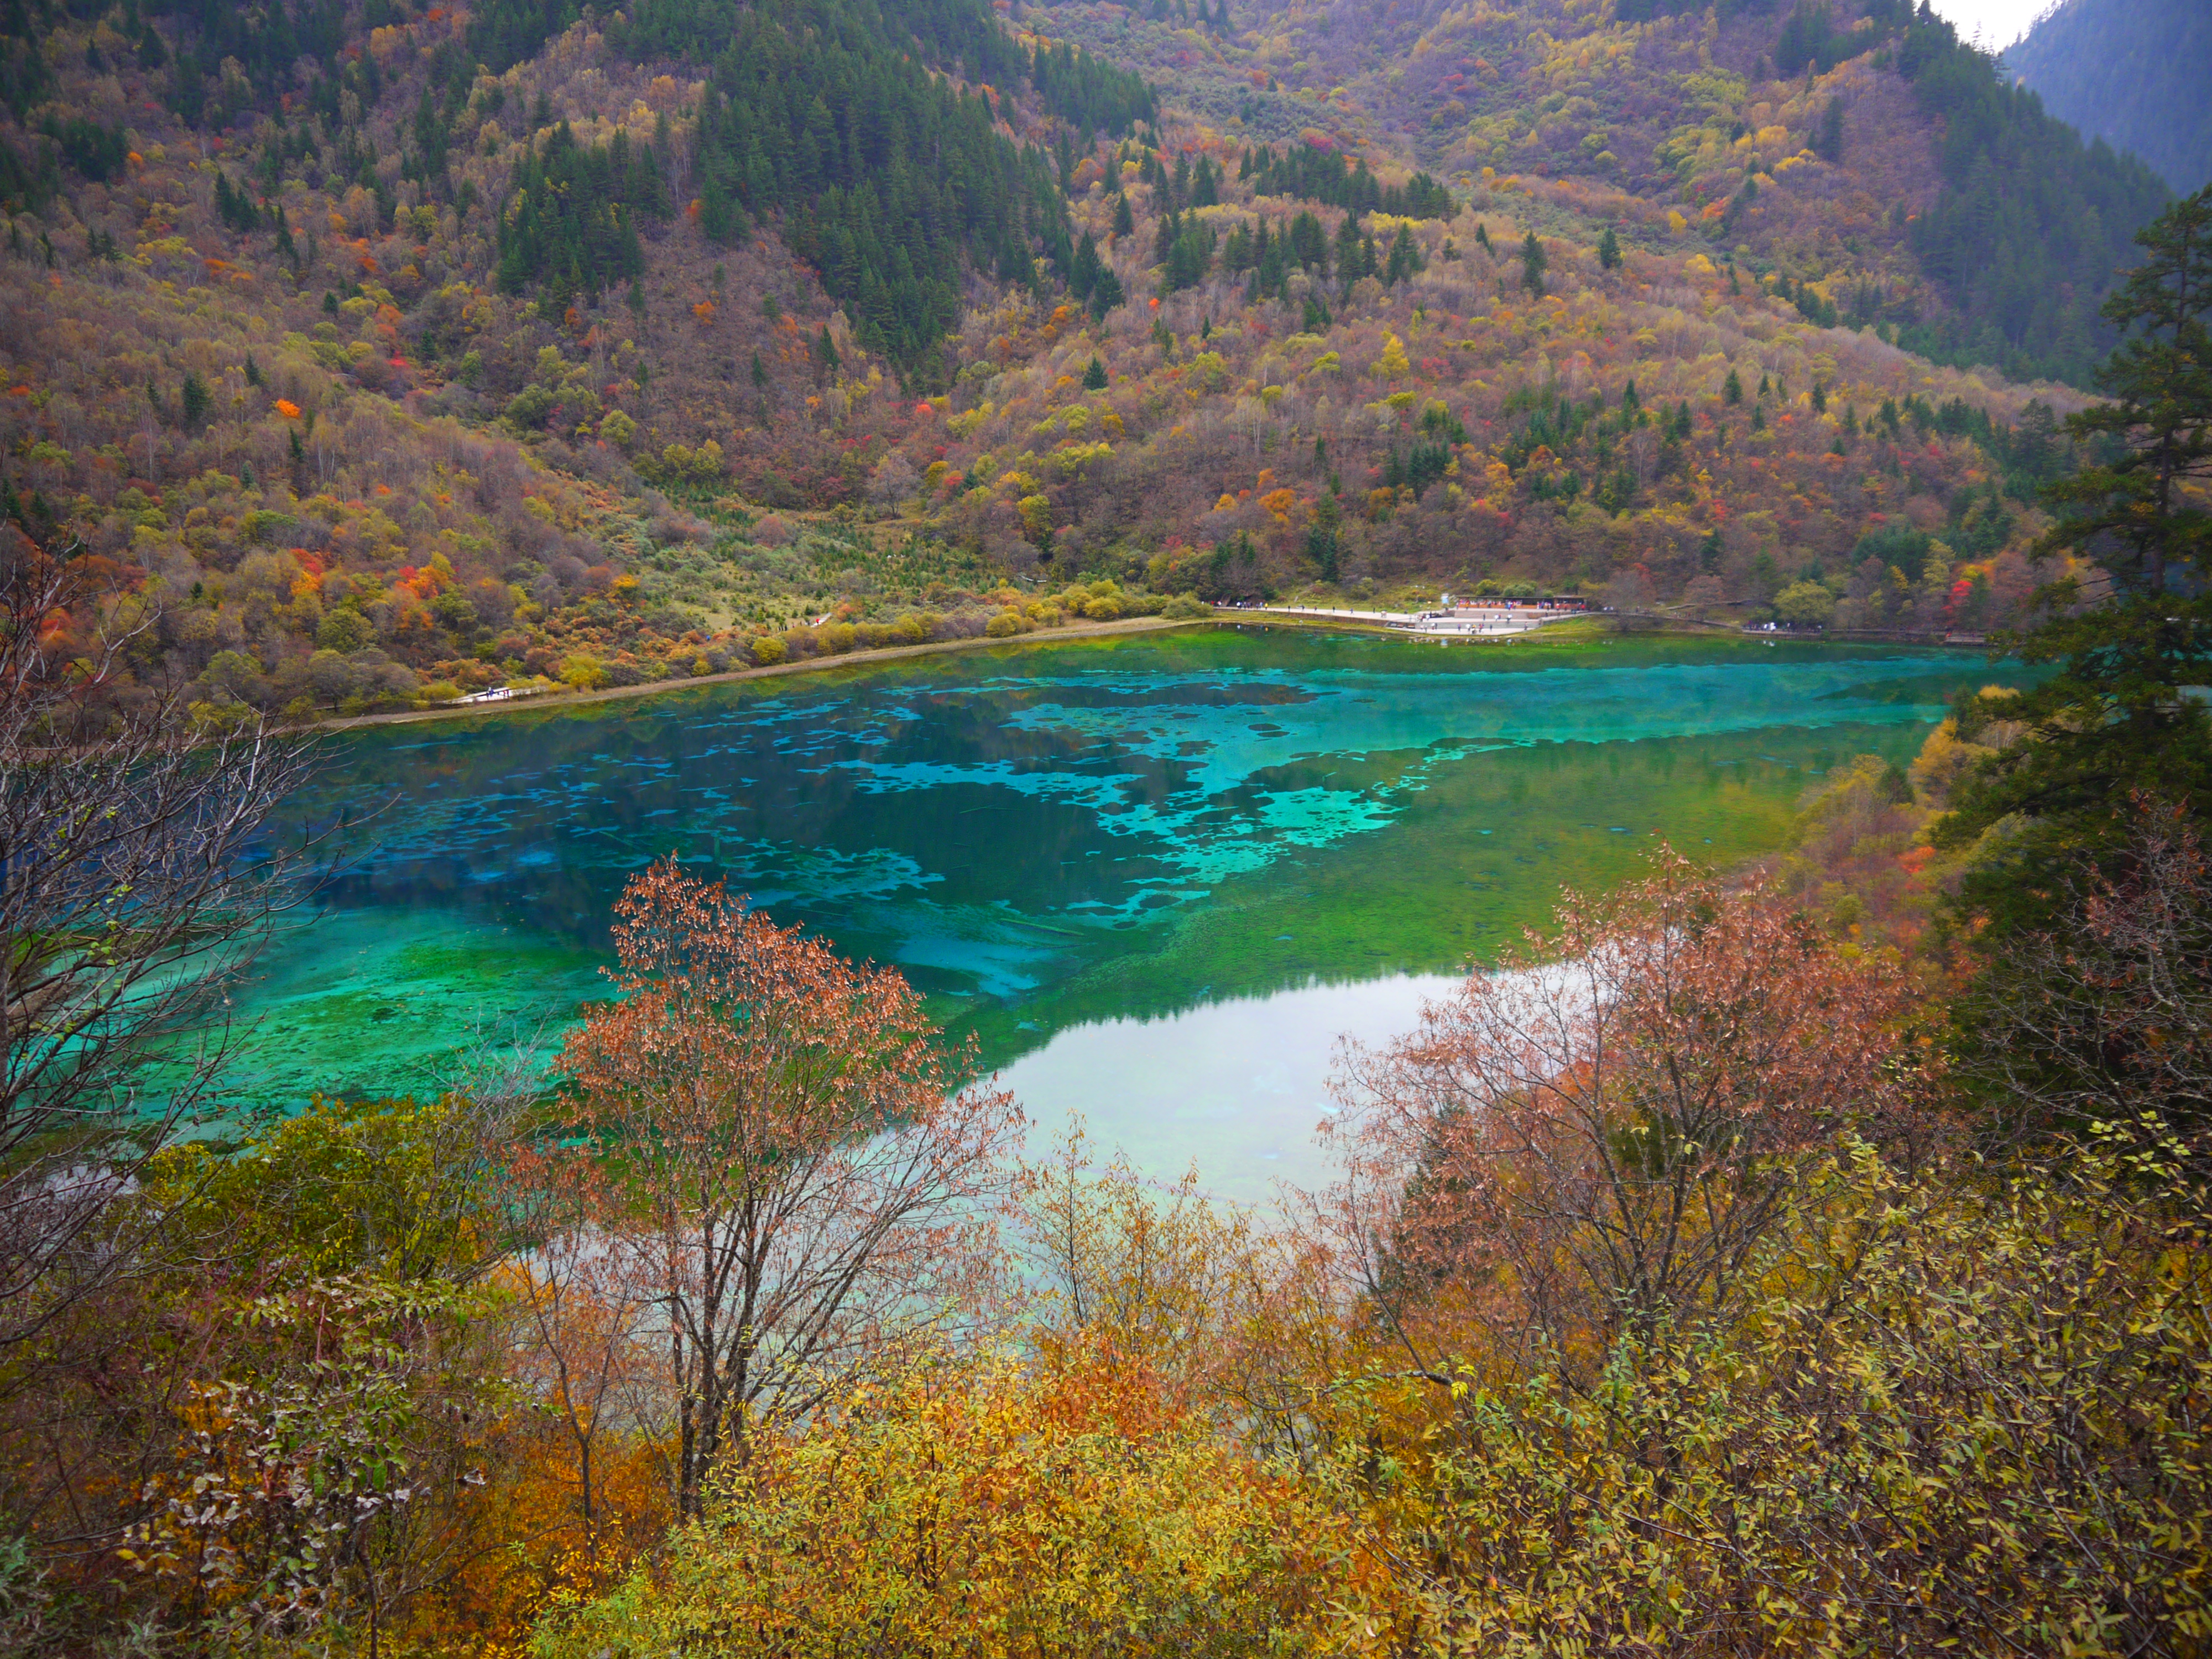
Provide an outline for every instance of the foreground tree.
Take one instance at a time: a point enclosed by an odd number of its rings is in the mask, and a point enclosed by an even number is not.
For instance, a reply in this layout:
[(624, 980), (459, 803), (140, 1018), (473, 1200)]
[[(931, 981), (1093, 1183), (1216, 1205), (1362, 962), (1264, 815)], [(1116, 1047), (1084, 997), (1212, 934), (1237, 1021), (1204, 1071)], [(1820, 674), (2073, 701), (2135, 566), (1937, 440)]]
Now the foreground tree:
[(1363, 1293), (1430, 1381), (1448, 1382), (1435, 1358), (1437, 1335), (1472, 1320), (1488, 1328), (1500, 1360), (1530, 1366), (1590, 1361), (1621, 1334), (1735, 1312), (1753, 1285), (1747, 1270), (1758, 1245), (1819, 1172), (1821, 1148), (1845, 1125), (1888, 1144), (1910, 1139), (1917, 1124), (1898, 1078), (1905, 984), (1894, 969), (1845, 957), (1807, 922), (1752, 891), (1732, 895), (1670, 854), (1651, 877), (1603, 900), (1566, 896), (1556, 934), (1427, 1008), (1417, 1031), (1377, 1051), (1352, 1049), (1340, 1079), (1346, 1170), (1333, 1224)]
[(676, 1418), (675, 1494), (684, 1516), (699, 1512), (710, 1468), (726, 1452), (743, 1463), (757, 1421), (803, 1416), (898, 1345), (943, 1330), (957, 1319), (985, 1269), (996, 1206), (1009, 1193), (1021, 1116), (1005, 1092), (954, 1087), (953, 1058), (896, 972), (846, 963), (824, 945), (775, 925), (724, 887), (690, 878), (670, 859), (633, 880), (617, 906), (620, 1001), (592, 1013), (560, 1059), (578, 1112), (574, 1127), (610, 1180), (612, 1199), (605, 1222), (613, 1247), (632, 1255), (663, 1326)]
[(2140, 793), (2130, 800), (2112, 843), (2118, 854), (2109, 873), (2086, 865), (2059, 874), (2051, 896), (2054, 926), (2004, 933), (1990, 945), (1986, 967), (1953, 1012), (1960, 1055), (1954, 1074), (1991, 1126), (2030, 1136), (2147, 1121), (2196, 1133), (2212, 1127), (2212, 876), (2197, 823), (2181, 807)]
[[(2059, 665), (2054, 676), (2003, 705), (2002, 718), (2029, 722), (2029, 735), (1983, 768), (1939, 834), (1940, 844), (1962, 848), (2008, 819), (2011, 833), (1966, 880), (1961, 900), (1968, 915), (2006, 927), (2047, 923), (2072, 860), (2106, 857), (2129, 793), (2140, 789), (2212, 814), (2212, 714), (2185, 690), (2212, 676), (2212, 186), (2174, 204), (2136, 239), (2149, 256), (2104, 305), (2106, 317), (2135, 334), (2116, 351), (2098, 376), (2108, 399), (2068, 418), (2069, 432), (2089, 451), (2090, 465), (2045, 492), (2061, 516), (2040, 550), (2069, 556), (2065, 574), (2038, 596), (2049, 618), (2010, 642), (2027, 661)], [(1972, 740), (1981, 710), (1969, 704), (1959, 735)]]
[[(233, 725), (194, 724), (183, 696), (129, 683), (151, 639), (155, 613), (112, 566), (71, 549), (53, 554), (0, 524), (0, 1352), (27, 1338), (62, 1306), (132, 1259), (134, 1241), (107, 1237), (96, 1252), (71, 1249), (182, 1121), (202, 1106), (231, 1050), (226, 994), (278, 915), (301, 896), (293, 857), (250, 856), (270, 813), (307, 773), (309, 748), (256, 719)], [(139, 1071), (155, 1060), (164, 1063), (160, 1085), (142, 1095)]]

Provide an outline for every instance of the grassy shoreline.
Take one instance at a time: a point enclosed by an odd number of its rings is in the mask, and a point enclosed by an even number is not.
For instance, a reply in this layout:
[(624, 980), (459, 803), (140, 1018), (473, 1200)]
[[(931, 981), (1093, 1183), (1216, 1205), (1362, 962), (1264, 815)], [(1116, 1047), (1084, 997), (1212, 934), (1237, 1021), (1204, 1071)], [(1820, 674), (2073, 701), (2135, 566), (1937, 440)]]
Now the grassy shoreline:
[(1085, 638), (1127, 635), (1216, 624), (1219, 618), (1170, 619), (1142, 616), (1104, 623), (1087, 623), (1006, 638), (978, 637), (864, 649), (719, 673), (584, 691), (552, 691), (499, 702), (437, 707), (331, 719), (316, 722), (312, 730), (335, 731), (453, 719), (481, 718), (528, 711), (571, 708), (671, 694), (707, 686), (804, 674), (839, 668), (981, 648)]

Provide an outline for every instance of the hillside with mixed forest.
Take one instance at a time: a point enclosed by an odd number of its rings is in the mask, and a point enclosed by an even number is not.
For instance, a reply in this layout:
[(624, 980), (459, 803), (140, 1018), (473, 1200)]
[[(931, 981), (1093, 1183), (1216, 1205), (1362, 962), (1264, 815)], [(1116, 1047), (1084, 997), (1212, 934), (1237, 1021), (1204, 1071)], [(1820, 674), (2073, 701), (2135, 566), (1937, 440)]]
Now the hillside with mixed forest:
[(32, 540), (80, 546), (159, 604), (150, 676), (191, 682), (206, 707), (360, 712), (532, 679), (584, 685), (684, 677), (902, 639), (995, 635), (1195, 600), (1571, 588), (1714, 617), (1898, 630), (1981, 630), (2011, 620), (2039, 580), (2038, 489), (2083, 459), (2059, 428), (2116, 336), (2096, 307), (2166, 190), (2141, 163), (2083, 143), (1931, 15), (1889, 0), (1819, 6), (1521, 3), (1432, 10), (1069, 4), (993, 9), (975, 0), (649, 0), (625, 11), (495, 0), (475, 11), (380, 0), (286, 3), (252, 29), (217, 6), (64, 8), (14, 0), (1, 84), (1, 507)]

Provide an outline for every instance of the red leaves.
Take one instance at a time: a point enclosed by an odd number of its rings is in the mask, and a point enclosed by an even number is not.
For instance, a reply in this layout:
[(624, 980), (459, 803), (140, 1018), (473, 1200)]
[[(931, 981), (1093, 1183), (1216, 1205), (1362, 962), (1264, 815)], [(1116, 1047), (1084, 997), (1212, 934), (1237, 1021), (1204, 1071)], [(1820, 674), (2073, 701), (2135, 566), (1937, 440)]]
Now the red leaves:
[(743, 1449), (747, 1422), (805, 1412), (884, 1351), (951, 1318), (987, 1274), (995, 1204), (1006, 1189), (1022, 1119), (1003, 1091), (957, 1088), (939, 1032), (896, 971), (847, 963), (823, 943), (776, 925), (725, 887), (688, 877), (671, 857), (632, 880), (617, 907), (622, 1001), (592, 1012), (561, 1056), (581, 1108), (575, 1127), (614, 1183), (616, 1200), (603, 1223), (617, 1249), (636, 1259), (669, 1322), (669, 1351), (682, 1427), (679, 1503), (689, 1514), (726, 1433)]
[(1734, 1270), (1827, 1142), (1844, 1128), (1889, 1141), (1917, 1126), (1897, 1073), (1907, 987), (1893, 969), (1842, 956), (1802, 920), (1752, 892), (1729, 894), (1684, 861), (1666, 854), (1652, 878), (1606, 900), (1566, 896), (1559, 931), (1507, 972), (1474, 975), (1449, 998), (1427, 1009), (1419, 1030), (1379, 1053), (1353, 1053), (1340, 1090), (1358, 1109), (1344, 1197), (1370, 1281), (1480, 1294), (1497, 1316), (1539, 1325), (1561, 1346), (1611, 1328), (1620, 1317), (1716, 1305), (1732, 1296)]

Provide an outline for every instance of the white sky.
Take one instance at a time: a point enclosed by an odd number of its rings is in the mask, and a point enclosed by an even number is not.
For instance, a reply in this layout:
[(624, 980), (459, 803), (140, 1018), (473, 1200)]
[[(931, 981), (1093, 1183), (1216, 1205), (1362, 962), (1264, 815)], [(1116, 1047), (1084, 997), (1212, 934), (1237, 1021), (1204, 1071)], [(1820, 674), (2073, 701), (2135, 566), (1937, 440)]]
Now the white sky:
[(1934, 0), (1935, 10), (1957, 27), (1961, 35), (1994, 52), (2018, 41), (2040, 14), (2051, 9), (2055, 0)]

